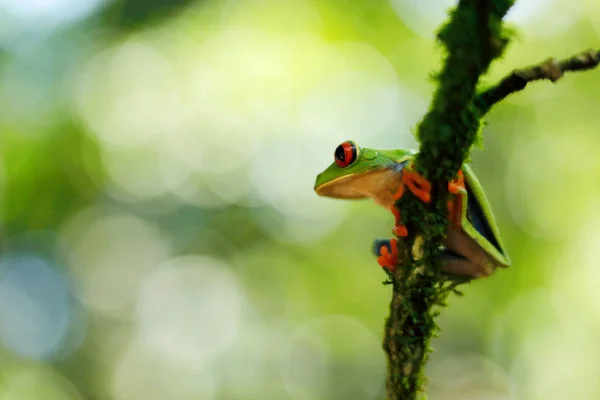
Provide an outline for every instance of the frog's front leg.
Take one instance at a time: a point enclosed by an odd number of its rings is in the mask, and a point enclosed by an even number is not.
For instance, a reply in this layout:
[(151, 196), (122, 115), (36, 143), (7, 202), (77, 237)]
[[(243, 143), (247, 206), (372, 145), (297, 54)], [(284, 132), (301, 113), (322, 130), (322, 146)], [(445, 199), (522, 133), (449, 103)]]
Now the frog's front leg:
[[(431, 186), (430, 182), (412, 168), (412, 165), (407, 165), (402, 172), (402, 181), (399, 188), (393, 197), (395, 202), (402, 198), (406, 186), (415, 196), (425, 203), (429, 203), (431, 200)], [(406, 237), (408, 233), (406, 226), (401, 223), (401, 215), (399, 210), (393, 204), (391, 210), (395, 217), (395, 225), (393, 231), (394, 235), (401, 237)]]
[(401, 224), (401, 214), (399, 210), (394, 206), (392, 206), (391, 210), (395, 218), (395, 224), (393, 229), (392, 232), (395, 236), (400, 237), (405, 237), (409, 234), (405, 225)]
[(431, 185), (429, 181), (420, 174), (413, 169), (412, 165), (406, 167), (403, 171), (402, 180), (403, 182), (417, 198), (426, 203), (429, 203), (431, 200)]

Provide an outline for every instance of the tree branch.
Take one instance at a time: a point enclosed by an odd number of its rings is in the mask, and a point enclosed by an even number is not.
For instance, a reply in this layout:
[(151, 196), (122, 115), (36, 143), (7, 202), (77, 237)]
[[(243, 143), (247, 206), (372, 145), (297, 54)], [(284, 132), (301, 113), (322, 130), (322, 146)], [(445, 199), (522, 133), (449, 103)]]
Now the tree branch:
[(492, 61), (501, 56), (509, 40), (502, 26), (502, 18), (514, 2), (510, 0), (461, 0), (456, 8), (450, 12), (450, 21), (442, 27), (437, 36), (439, 41), (444, 45), (448, 53), (441, 71), (436, 77), (439, 83), (428, 112), (418, 126), (418, 136), (420, 146), (417, 163), (426, 178), (436, 181), (446, 181), (452, 179), (467, 157), (479, 131), (479, 115), (471, 105), (480, 76), (486, 73)]
[[(440, 72), (435, 78), (439, 83), (428, 112), (418, 127), (417, 135), (420, 142), (420, 149), (415, 161), (415, 168), (433, 183), (431, 204), (425, 204), (407, 192), (396, 204), (409, 231), (409, 237), (397, 240), (400, 259), (399, 265), (392, 277), (393, 291), (389, 316), (386, 322), (383, 346), (388, 355), (387, 400), (415, 400), (425, 381), (423, 370), (428, 356), (430, 339), (438, 329), (433, 319), (437, 315), (434, 306), (443, 305), (448, 294), (454, 289), (440, 273), (438, 264), (441, 243), (447, 227), (447, 182), (455, 176), (467, 157), (478, 135), (480, 124), (480, 116), (473, 102), (480, 76), (485, 73), (493, 60), (502, 54), (508, 42), (508, 37), (502, 26), (502, 18), (513, 4), (513, 0), (460, 0), (457, 7), (451, 11), (449, 22), (439, 31), (437, 37), (447, 50), (447, 56)], [(417, 234), (424, 239), (416, 261), (413, 257), (413, 248)]]
[(393, 290), (389, 316), (386, 322), (383, 346), (388, 356), (387, 400), (414, 400), (423, 388), (425, 380), (423, 371), (429, 352), (429, 342), (438, 329), (433, 319), (438, 313), (434, 307), (443, 305), (451, 292), (457, 293), (456, 286), (465, 281), (451, 281), (440, 273), (439, 257), (441, 245), (447, 229), (447, 182), (456, 176), (457, 171), (462, 167), (479, 135), (482, 117), (496, 104), (512, 93), (522, 90), (531, 81), (546, 79), (556, 82), (565, 72), (592, 69), (600, 63), (600, 51), (591, 50), (561, 61), (550, 59), (538, 65), (514, 71), (494, 86), (477, 93), (478, 80), (488, 69), (492, 61), (501, 56), (509, 40), (501, 21), (515, 0), (460, 0), (456, 8), (451, 11), (449, 21), (439, 31), (437, 37), (447, 52), (442, 69), (435, 77), (438, 85), (429, 109), (418, 127), (417, 134), (420, 144), (414, 167), (432, 183), (431, 202), (426, 205), (407, 191), (395, 205), (409, 231), (409, 237), (398, 239), (399, 262), (395, 271), (389, 275)]
[(563, 60), (559, 61), (554, 58), (549, 59), (536, 65), (525, 68), (514, 70), (495, 85), (481, 92), (476, 96), (475, 105), (479, 111), (480, 116), (484, 116), (494, 105), (513, 93), (523, 90), (529, 82), (540, 80), (548, 80), (555, 82), (561, 78), (565, 72), (571, 72), (582, 71), (594, 68), (600, 63), (600, 50), (596, 50), (590, 49)]

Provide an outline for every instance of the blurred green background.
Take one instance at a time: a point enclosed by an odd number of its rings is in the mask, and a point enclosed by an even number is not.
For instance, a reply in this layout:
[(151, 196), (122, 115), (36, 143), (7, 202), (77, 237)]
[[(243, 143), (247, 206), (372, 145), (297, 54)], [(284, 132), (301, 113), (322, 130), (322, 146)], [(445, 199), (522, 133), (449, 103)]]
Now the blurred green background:
[[(369, 251), (373, 238), (390, 236), (393, 217), (370, 202), (348, 202), (319, 198), (313, 193), (314, 176), (332, 162), (335, 146), (349, 138), (366, 147), (417, 147), (411, 131), (425, 112), (434, 87), (428, 77), (440, 64), (440, 53), (432, 37), (452, 0), (216, 0), (212, 1), (172, 0), (0, 0), (0, 198), (2, 227), (0, 269), (0, 399), (229, 400), (272, 399), (313, 400), (367, 400), (384, 398), (385, 358), (380, 344), (391, 290), (380, 283), (386, 278)], [(439, 320), (442, 331), (428, 366), (430, 399), (600, 399), (600, 136), (600, 74), (599, 70), (566, 76), (559, 84), (537, 83), (502, 103), (490, 115), (484, 133), (485, 151), (474, 150), (472, 166), (487, 191), (514, 266), (464, 287), (464, 298), (453, 297)], [(600, 4), (595, 0), (519, 0), (507, 19), (519, 32), (504, 60), (495, 64), (486, 81), (493, 82), (514, 68), (600, 46)]]

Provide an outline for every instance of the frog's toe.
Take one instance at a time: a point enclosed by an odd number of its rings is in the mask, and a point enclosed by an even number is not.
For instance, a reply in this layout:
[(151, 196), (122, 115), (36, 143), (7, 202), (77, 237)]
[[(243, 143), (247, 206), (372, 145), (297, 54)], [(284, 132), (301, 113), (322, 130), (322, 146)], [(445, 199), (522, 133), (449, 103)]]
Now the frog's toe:
[(387, 248), (388, 253), (392, 253), (391, 239), (375, 239), (372, 246), (372, 253), (377, 257), (383, 256), (382, 255), (382, 249), (383, 247)]

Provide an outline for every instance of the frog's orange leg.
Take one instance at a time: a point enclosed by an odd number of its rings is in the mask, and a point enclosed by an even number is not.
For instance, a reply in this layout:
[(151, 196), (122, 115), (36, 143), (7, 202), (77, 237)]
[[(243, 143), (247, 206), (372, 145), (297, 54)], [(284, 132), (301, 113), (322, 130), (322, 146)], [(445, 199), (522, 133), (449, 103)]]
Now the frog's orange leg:
[(403, 172), (402, 179), (404, 183), (410, 189), (412, 193), (422, 201), (428, 204), (431, 200), (431, 186), (430, 182), (417, 172), (410, 169), (405, 169)]
[(451, 222), (455, 227), (459, 227), (461, 223), (463, 202), (466, 190), (463, 173), (460, 169), (456, 178), (448, 183), (448, 189), (451, 195), (452, 194), (454, 198), (448, 202), (449, 218)]
[(393, 206), (392, 206), (391, 210), (395, 217), (395, 225), (392, 231), (392, 233), (396, 236), (401, 237), (405, 237), (409, 234), (408, 233), (406, 226), (400, 223), (401, 221), (401, 215), (399, 210)]
[[(396, 202), (404, 195), (404, 186), (406, 185), (412, 193), (422, 201), (428, 204), (431, 200), (431, 183), (421, 175), (411, 169), (404, 169), (402, 177), (402, 183), (398, 190), (393, 197)], [(455, 227), (459, 227), (461, 223), (463, 202), (466, 192), (463, 171), (459, 170), (456, 178), (448, 183), (448, 191), (455, 197), (447, 203), (449, 214), (449, 219)], [(400, 212), (395, 206), (391, 206), (391, 210), (395, 217), (395, 225), (393, 229), (394, 236), (405, 237), (408, 233), (406, 226), (401, 224), (401, 217)]]
[(387, 246), (383, 245), (380, 249), (380, 255), (377, 260), (380, 266), (386, 269), (391, 272), (395, 270), (398, 260), (399, 253), (397, 246), (397, 239), (391, 239), (390, 242), (391, 252), (389, 251)]
[[(395, 225), (392, 231), (395, 236), (406, 237), (408, 234), (407, 228), (401, 224), (401, 215), (399, 210), (392, 204), (391, 210), (394, 215), (395, 219)], [(404, 192), (404, 184), (401, 184), (398, 190), (393, 197), (395, 201), (398, 201), (402, 196)]]
[[(393, 196), (395, 201), (397, 201), (403, 196), (405, 184), (411, 192), (423, 202), (428, 203), (431, 201), (431, 184), (421, 175), (413, 170), (409, 167), (404, 169), (402, 172), (402, 183), (395, 195)], [(399, 210), (392, 206), (392, 211), (396, 219), (396, 222), (393, 231), (394, 235), (400, 237), (404, 237), (408, 235), (408, 232), (406, 227), (400, 223), (401, 219)]]

